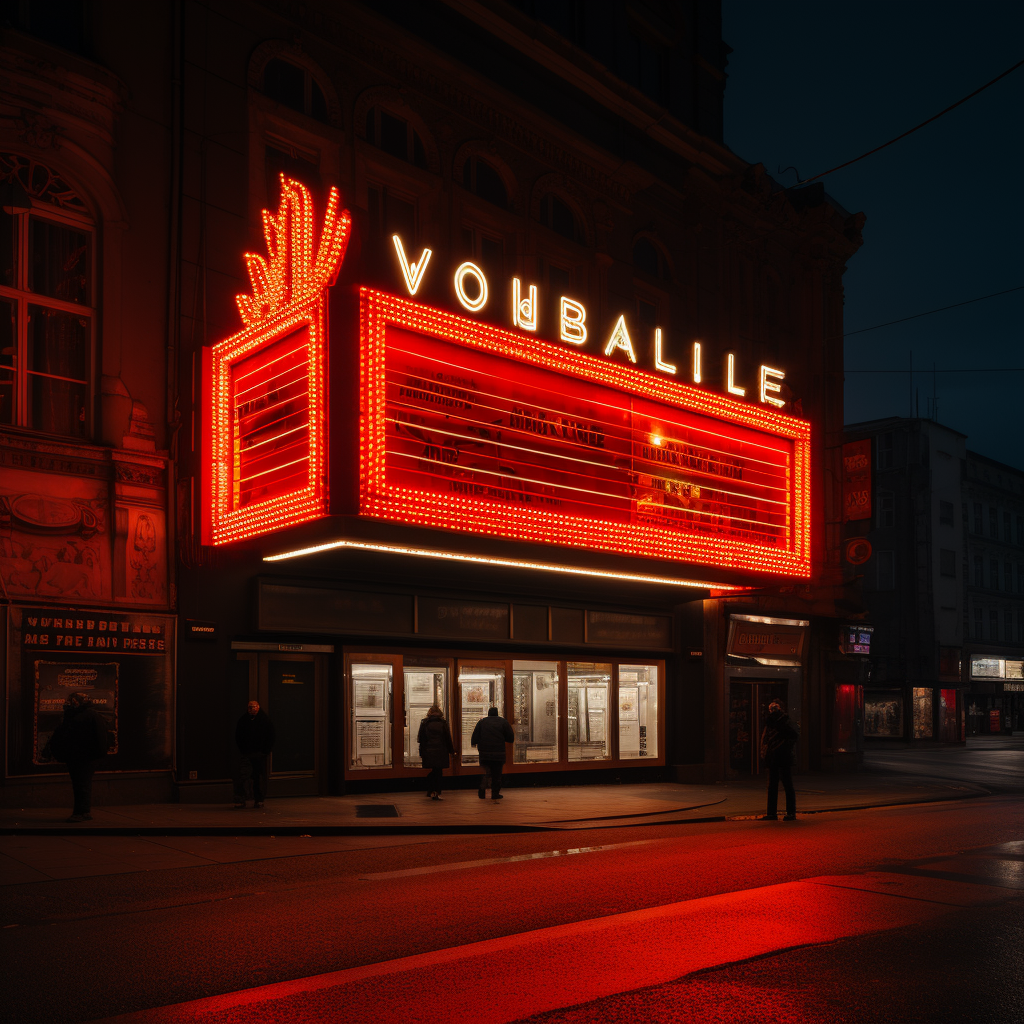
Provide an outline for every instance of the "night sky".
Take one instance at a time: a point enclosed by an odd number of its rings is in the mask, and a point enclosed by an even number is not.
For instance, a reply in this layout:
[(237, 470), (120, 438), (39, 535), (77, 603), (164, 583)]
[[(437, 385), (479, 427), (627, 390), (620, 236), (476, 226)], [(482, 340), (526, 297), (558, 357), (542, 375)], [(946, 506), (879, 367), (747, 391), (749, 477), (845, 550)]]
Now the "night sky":
[[(1017, 2), (801, 2), (770, 5), (759, 0), (723, 0), (723, 36), (731, 48), (725, 106), (725, 142), (743, 159), (761, 163), (783, 185), (795, 184), (793, 165), (805, 179), (867, 151), (938, 113), (1024, 58), (1024, 4)], [(1024, 228), (1021, 199), (1024, 114), (1024, 68), (1019, 69), (964, 105), (880, 153), (822, 179), (827, 192), (849, 211), (867, 214), (863, 248), (850, 260), (845, 277), (845, 330), (849, 332), (1024, 284)], [(846, 338), (846, 423), (911, 413), (909, 361), (912, 352), (920, 416), (932, 415), (933, 363), (941, 370), (1024, 367), (1024, 290)], [(1024, 469), (1024, 373), (937, 373), (938, 421), (968, 435), (967, 448)], [(854, 373), (850, 370), (895, 370), (901, 373)]]

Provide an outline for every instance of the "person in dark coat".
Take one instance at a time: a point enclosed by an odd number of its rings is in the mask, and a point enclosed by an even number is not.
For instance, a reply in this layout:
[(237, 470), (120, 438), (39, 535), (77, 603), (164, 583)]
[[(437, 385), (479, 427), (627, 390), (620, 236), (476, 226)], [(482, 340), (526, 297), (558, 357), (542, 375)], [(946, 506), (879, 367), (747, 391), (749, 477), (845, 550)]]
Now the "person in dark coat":
[(267, 761), (275, 743), (275, 730), (272, 722), (256, 700), (248, 702), (247, 711), (237, 722), (235, 736), (237, 745), (242, 757), (239, 773), (235, 780), (236, 808), (246, 808), (246, 781), (251, 778), (254, 809), (263, 807), (267, 786)]
[(767, 814), (760, 820), (778, 820), (777, 809), (779, 783), (781, 779), (786, 795), (786, 812), (783, 820), (796, 820), (796, 802), (791, 769), (793, 762), (793, 749), (800, 735), (791, 723), (782, 703), (776, 700), (770, 703), (769, 712), (760, 742), (760, 751), (762, 759), (769, 770), (768, 785)]
[(478, 793), (479, 799), (484, 799), (489, 777), (492, 800), (499, 800), (503, 798), (500, 792), (501, 787), (503, 766), (506, 761), (507, 752), (506, 743), (514, 742), (514, 733), (508, 721), (499, 715), (497, 707), (490, 707), (487, 716), (478, 721), (472, 734), (471, 745), (477, 747), (481, 765), (484, 771), (480, 778)]
[(429, 709), (426, 717), (421, 721), (417, 738), (422, 765), (430, 770), (427, 779), (427, 796), (437, 800), (441, 799), (443, 770), (449, 767), (450, 755), (454, 754), (454, 747), (449, 727), (440, 708), (435, 704)]
[(97, 760), (107, 753), (110, 745), (108, 730), (103, 720), (94, 709), (88, 695), (83, 692), (74, 692), (65, 700), (63, 721), (54, 732), (44, 752), (65, 764), (70, 775), (74, 797), (73, 811), (67, 821), (73, 823), (91, 820), (91, 787)]

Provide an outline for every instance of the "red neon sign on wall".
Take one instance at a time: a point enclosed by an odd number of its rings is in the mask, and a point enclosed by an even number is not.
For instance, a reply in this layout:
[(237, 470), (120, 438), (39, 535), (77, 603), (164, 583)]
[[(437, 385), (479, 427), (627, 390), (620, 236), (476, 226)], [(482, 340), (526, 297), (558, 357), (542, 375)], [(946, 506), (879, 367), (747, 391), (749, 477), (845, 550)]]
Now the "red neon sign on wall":
[(361, 515), (382, 519), (519, 540), (777, 574), (810, 576), (810, 424), (797, 418), (405, 300), (364, 287), (361, 291)]
[(318, 246), (314, 242), (314, 212), (311, 196), (302, 183), (283, 177), (278, 215), (262, 212), (269, 260), (254, 254), (245, 254), (253, 293), (236, 297), (245, 329), (204, 351), (207, 412), (204, 467), (204, 543), (216, 545), (249, 538), (327, 514), (325, 333), (327, 289), (337, 277), (347, 246), (352, 221), (347, 210), (341, 210), (338, 189), (331, 188)]

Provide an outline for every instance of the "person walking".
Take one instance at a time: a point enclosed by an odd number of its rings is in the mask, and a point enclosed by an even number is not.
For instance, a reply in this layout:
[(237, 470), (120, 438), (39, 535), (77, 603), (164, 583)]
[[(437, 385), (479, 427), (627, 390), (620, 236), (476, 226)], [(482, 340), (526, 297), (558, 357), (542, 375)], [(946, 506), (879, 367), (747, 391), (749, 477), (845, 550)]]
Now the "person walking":
[(799, 737), (797, 730), (793, 727), (781, 701), (773, 700), (769, 705), (769, 712), (760, 742), (760, 755), (769, 771), (768, 783), (767, 812), (760, 820), (778, 820), (777, 809), (779, 781), (783, 784), (786, 796), (786, 812), (783, 820), (791, 821), (796, 819), (796, 804), (795, 791), (792, 779), (793, 749)]
[(454, 747), (449, 727), (440, 708), (435, 704), (428, 710), (427, 715), (421, 722), (417, 738), (422, 765), (430, 770), (427, 779), (427, 797), (441, 801), (442, 771), (450, 766), (450, 755), (454, 754)]
[(477, 747), (483, 772), (480, 778), (478, 793), (479, 799), (485, 799), (488, 780), (490, 785), (492, 801), (503, 799), (501, 793), (502, 773), (507, 754), (506, 744), (514, 741), (514, 733), (508, 721), (499, 715), (497, 707), (490, 707), (488, 715), (477, 722), (471, 738), (471, 745)]
[(91, 820), (91, 787), (97, 761), (108, 752), (110, 745), (109, 733), (103, 719), (96, 712), (88, 695), (83, 692), (74, 692), (65, 700), (63, 720), (54, 732), (44, 751), (58, 761), (65, 763), (71, 780), (74, 798), (73, 811), (67, 822), (74, 823)]
[(242, 757), (235, 785), (236, 808), (246, 808), (246, 781), (251, 779), (254, 808), (262, 808), (267, 788), (267, 762), (275, 743), (275, 729), (268, 715), (262, 710), (258, 701), (253, 700), (248, 703), (246, 712), (238, 720), (235, 733), (236, 743)]

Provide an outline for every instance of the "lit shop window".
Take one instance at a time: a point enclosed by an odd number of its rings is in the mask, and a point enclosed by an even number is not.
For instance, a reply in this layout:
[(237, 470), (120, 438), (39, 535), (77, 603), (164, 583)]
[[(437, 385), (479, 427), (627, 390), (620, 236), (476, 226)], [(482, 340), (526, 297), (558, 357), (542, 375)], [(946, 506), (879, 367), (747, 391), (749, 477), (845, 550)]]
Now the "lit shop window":
[(932, 738), (933, 732), (934, 694), (932, 689), (915, 687), (913, 691), (913, 715), (914, 739)]
[(391, 729), (391, 708), (393, 685), (393, 668), (390, 664), (353, 663), (350, 670), (352, 731), (351, 738), (351, 768), (356, 769), (391, 767), (392, 760)]
[(513, 761), (518, 764), (558, 762), (558, 723), (559, 683), (557, 662), (517, 661), (513, 663), (513, 690), (515, 739)]
[(459, 677), (461, 744), (461, 761), (463, 765), (479, 764), (479, 754), (470, 742), (477, 723), (488, 714), (491, 707), (496, 707), (499, 715), (504, 715), (504, 691), (505, 669), (483, 665), (460, 664)]
[(865, 692), (864, 721), (864, 735), (868, 737), (891, 738), (903, 738), (903, 699), (900, 690), (879, 690)]
[(568, 761), (578, 761), (604, 759), (610, 757), (608, 731), (607, 727), (612, 666), (608, 664), (569, 662), (567, 666), (568, 694), (567, 728), (568, 732)]
[(93, 233), (82, 203), (61, 178), (40, 164), (15, 154), (0, 153), (0, 180), (11, 191), (9, 212), (0, 213), (0, 422), (68, 437), (86, 439), (90, 432), (90, 389), (95, 312), (94, 305)]
[(446, 703), (448, 672), (445, 666), (414, 666), (407, 663), (403, 665), (404, 679), (404, 766), (409, 767), (420, 767), (422, 762), (419, 752), (418, 737), (420, 725), (431, 706), (437, 705), (448, 718)]
[(620, 665), (618, 676), (619, 756), (622, 760), (658, 756), (658, 666), (638, 665)]

